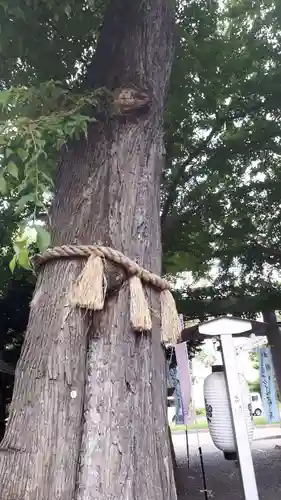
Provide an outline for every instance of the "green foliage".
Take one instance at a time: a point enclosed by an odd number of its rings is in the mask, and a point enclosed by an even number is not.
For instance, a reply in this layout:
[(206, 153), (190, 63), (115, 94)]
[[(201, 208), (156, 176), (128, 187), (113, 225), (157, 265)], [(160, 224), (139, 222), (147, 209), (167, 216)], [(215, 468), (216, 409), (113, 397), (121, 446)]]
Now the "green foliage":
[(248, 387), (249, 385), (250, 392), (256, 392), (260, 393), (261, 388), (260, 387), (260, 381), (258, 378), (257, 380), (249, 382), (248, 383)]
[(3, 195), (14, 191), (18, 197), (16, 211), (21, 212), (29, 204), (33, 206), (35, 219), (37, 208), (45, 208), (47, 204), (47, 194), (53, 189), (53, 177), (58, 156), (58, 151), (72, 139), (78, 139), (83, 135), (87, 135), (88, 124), (94, 121), (93, 112), (98, 102), (97, 98), (101, 91), (88, 92), (79, 96), (63, 88), (59, 82), (50, 81), (41, 85), (37, 88), (33, 87), (26, 88), (20, 87), (0, 92), (0, 111), (2, 118), (0, 125), (0, 152), (2, 158), (0, 189)]
[(19, 220), (19, 216), (14, 214), (11, 206), (4, 206), (0, 207), (0, 267), (1, 271), (0, 276), (0, 315), (1, 319), (0, 330), (0, 351), (5, 346), (11, 344), (21, 342), (28, 318), (29, 310), (29, 305), (32, 295), (35, 279), (33, 273), (28, 272), (21, 268), (15, 269), (12, 276), (8, 265), (13, 255), (12, 239), (17, 230)]
[[(9, 262), (13, 254), (13, 250), (11, 242), (13, 235), (17, 229), (17, 225), (19, 221), (19, 215), (15, 216), (10, 206), (2, 206), (0, 210), (0, 267), (1, 271), (0, 276), (0, 315), (1, 319), (0, 326), (0, 349), (5, 361), (11, 364), (15, 367), (18, 360), (28, 320), (30, 304), (34, 287), (35, 277), (30, 271), (26, 271), (22, 268), (16, 268), (12, 276), (8, 266)], [(4, 396), (6, 405), (10, 403), (13, 390), (13, 381), (9, 379), (5, 387)]]
[(107, 4), (107, 0), (63, 0), (59, 2), (52, 0), (27, 0), (23, 2), (19, 0), (0, 0), (0, 45), (1, 49), (0, 70), (2, 88), (9, 88), (13, 86), (23, 86), (35, 85), (52, 80), (65, 82), (83, 77), (86, 65), (90, 59), (95, 47), (98, 31), (103, 18), (104, 10)]
[(12, 246), (14, 251), (13, 257), (9, 264), (10, 269), (13, 274), (16, 266), (22, 267), (23, 269), (30, 270), (32, 267), (30, 261), (30, 256), (33, 252), (34, 247), (41, 252), (47, 249), (50, 245), (51, 241), (51, 237), (49, 233), (44, 226), (37, 224), (33, 224), (28, 226), (23, 226), (22, 230), (18, 230), (13, 236), (12, 242)]
[[(281, 293), (278, 275), (281, 263), (280, 242), (281, 237), (280, 210), (281, 163), (280, 122), (281, 112), (280, 73), (281, 11), (277, 1), (251, 2), (246, 1), (225, 3), (194, 1), (182, 7), (178, 21), (179, 42), (174, 65), (166, 121), (167, 168), (164, 172), (162, 186), (162, 224), (165, 271), (191, 270), (194, 280), (201, 276), (208, 279), (211, 287), (187, 288), (178, 295), (179, 310), (190, 317), (205, 318), (212, 314), (245, 313), (245, 306), (253, 316), (266, 305), (281, 309)], [(215, 265), (215, 275), (210, 278), (208, 270)], [(246, 302), (242, 308), (243, 297), (246, 293)]]
[[(108, 98), (108, 93), (102, 89), (86, 89), (83, 83), (87, 66), (92, 57), (101, 21), (107, 4), (107, 0), (66, 0), (61, 2), (29, 0), (23, 2), (19, 0), (0, 0), (0, 156), (1, 160), (0, 173), (0, 194), (13, 200), (14, 209), (19, 214), (26, 213), (25, 225), (30, 226), (31, 220), (34, 228), (38, 214), (47, 209), (53, 189), (53, 181), (59, 152), (64, 145), (87, 134), (88, 125), (93, 122), (98, 103)], [(16, 264), (28, 265), (26, 254), (28, 246), (23, 250), (23, 239), (20, 252), (18, 247), (11, 263), (11, 269)], [(38, 236), (35, 244), (42, 245), (42, 236)]]
[[(55, 167), (58, 160), (58, 152), (71, 141), (87, 135), (87, 131), (89, 124), (95, 121), (94, 112), (101, 100), (110, 95), (104, 89), (75, 94), (70, 90), (65, 90), (59, 82), (50, 81), (37, 87), (13, 87), (9, 90), (0, 92), (0, 111), (2, 119), (0, 123), (0, 153), (2, 160), (0, 179), (0, 194), (9, 196), (12, 192), (17, 198), (15, 209), (16, 213), (20, 213), (25, 210), (27, 206), (32, 210), (33, 230), (37, 229), (37, 236), (31, 243), (37, 243), (40, 251), (47, 239), (46, 235), (42, 238), (42, 231), (34, 224), (39, 210), (47, 210), (49, 198), (48, 194), (52, 192)], [(11, 271), (17, 264), (27, 269), (29, 265), (29, 247), (28, 242), (30, 238), (20, 237), (14, 245), (15, 254), (10, 264)]]
[(196, 415), (199, 416), (204, 416), (206, 415), (206, 411), (205, 408), (196, 408)]

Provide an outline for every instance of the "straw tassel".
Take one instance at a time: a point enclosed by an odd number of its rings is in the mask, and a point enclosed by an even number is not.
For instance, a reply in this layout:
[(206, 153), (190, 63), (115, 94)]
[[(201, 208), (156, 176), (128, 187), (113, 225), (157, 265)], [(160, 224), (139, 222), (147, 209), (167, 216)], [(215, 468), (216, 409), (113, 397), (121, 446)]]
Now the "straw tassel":
[(83, 308), (90, 310), (103, 310), (106, 291), (106, 280), (104, 274), (104, 266), (103, 259), (99, 256), (93, 253), (88, 259), (81, 273), (74, 284), (70, 293), (70, 302), (73, 306)]
[(130, 287), (130, 319), (132, 326), (134, 330), (139, 332), (146, 331), (151, 331), (152, 327), (151, 316), (148, 304), (140, 278), (136, 276), (132, 276), (129, 281)]
[(176, 305), (175, 301), (171, 292), (167, 289), (160, 292), (161, 310), (161, 339), (164, 344), (176, 344), (181, 334), (181, 327), (179, 317), (177, 312)]

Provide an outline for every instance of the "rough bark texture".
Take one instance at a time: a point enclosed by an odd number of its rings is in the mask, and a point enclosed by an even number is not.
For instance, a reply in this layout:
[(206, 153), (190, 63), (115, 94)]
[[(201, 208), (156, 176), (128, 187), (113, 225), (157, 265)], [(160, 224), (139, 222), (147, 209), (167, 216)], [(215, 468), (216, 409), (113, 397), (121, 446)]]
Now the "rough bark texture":
[(276, 316), (275, 311), (264, 311), (263, 314), (263, 318), (265, 322), (269, 324), (267, 336), (268, 340), (268, 343), (271, 348), (272, 358), (276, 379), (277, 384), (279, 393), (281, 396), (281, 361), (280, 363), (281, 357), (281, 333), (279, 329)]
[[(159, 334), (159, 307), (157, 293), (147, 290), (153, 313), (153, 335), (136, 335), (129, 325), (129, 292), (127, 283), (109, 295), (104, 312), (90, 314), (69, 308), (67, 291), (81, 269), (82, 263), (59, 261), (47, 264), (40, 274), (31, 306), (30, 319), (20, 360), (17, 367), (15, 388), (7, 430), (0, 449), (0, 500), (175, 500), (176, 496), (170, 452), (166, 418), (165, 362)], [(93, 84), (115, 88), (132, 83), (148, 90), (150, 101), (149, 110), (92, 127), (89, 132), (87, 141), (82, 141), (65, 154), (58, 168), (55, 197), (51, 213), (53, 245), (100, 243), (120, 250), (143, 266), (159, 274), (161, 270), (161, 256), (159, 206), (160, 177), (164, 153), (163, 148), (162, 118), (164, 102), (173, 54), (173, 9), (171, 0), (113, 0), (105, 19), (94, 63), (89, 70), (89, 78)]]

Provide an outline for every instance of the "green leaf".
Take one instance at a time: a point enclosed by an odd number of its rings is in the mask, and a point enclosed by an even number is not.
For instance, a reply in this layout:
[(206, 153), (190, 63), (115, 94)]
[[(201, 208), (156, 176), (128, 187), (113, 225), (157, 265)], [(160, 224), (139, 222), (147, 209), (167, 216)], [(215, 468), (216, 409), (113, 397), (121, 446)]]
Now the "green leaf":
[(66, 5), (64, 9), (65, 13), (66, 13), (67, 17), (70, 17), (72, 10), (70, 5)]
[(15, 211), (15, 213), (19, 213), (24, 209), (28, 202), (34, 202), (35, 196), (35, 194), (33, 193), (29, 193), (29, 194), (22, 196), (17, 203), (17, 207)]
[(31, 244), (36, 242), (37, 238), (37, 232), (36, 228), (28, 225), (24, 225), (26, 226), (23, 226), (23, 231), (20, 237), (17, 238), (16, 242), (24, 242), (25, 244), (25, 246), (29, 246)]
[(19, 239), (14, 242), (13, 247), (15, 253), (18, 258), (23, 249), (27, 247), (27, 239)]
[(24, 162), (28, 157), (28, 150), (27, 150), (20, 148), (16, 150), (16, 152), (20, 159)]
[(18, 258), (16, 254), (15, 254), (9, 264), (9, 267), (12, 273), (13, 273), (18, 260)]
[(31, 265), (30, 265), (28, 249), (26, 247), (22, 247), (20, 252), (19, 253), (18, 258), (18, 262), (19, 266), (23, 267), (23, 268), (28, 270), (31, 269)]
[(14, 244), (13, 246), (15, 253), (16, 258), (19, 265), (21, 267), (28, 270), (31, 268), (29, 258), (29, 254), (27, 244), (27, 239), (23, 239), (23, 236), (22, 238), (17, 240)]
[(2, 176), (4, 175), (0, 175), (0, 192), (3, 196), (4, 195), (7, 193), (7, 183), (4, 177)]
[(41, 252), (47, 249), (50, 245), (51, 241), (51, 237), (49, 232), (42, 226), (36, 226), (37, 234), (37, 238), (36, 242), (40, 252)]
[(9, 158), (12, 154), (13, 156), (13, 152), (14, 153), (12, 149), (8, 148), (6, 150), (6, 157)]
[(1, 91), (0, 94), (0, 107), (1, 105), (5, 107), (5, 106), (8, 102), (10, 98), (10, 92), (8, 91)]
[(13, 162), (9, 162), (6, 168), (9, 174), (15, 178), (18, 179), (18, 169), (17, 165)]

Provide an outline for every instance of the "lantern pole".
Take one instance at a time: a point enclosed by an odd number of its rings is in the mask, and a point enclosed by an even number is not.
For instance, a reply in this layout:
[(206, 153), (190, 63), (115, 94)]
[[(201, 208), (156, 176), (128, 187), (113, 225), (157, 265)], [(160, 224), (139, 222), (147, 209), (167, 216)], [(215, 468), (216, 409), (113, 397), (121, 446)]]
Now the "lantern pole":
[(244, 414), (243, 406), (237, 369), (237, 362), (234, 343), (232, 335), (220, 332), (220, 338), (223, 360), (225, 368), (226, 381), (232, 418), (234, 434), (239, 462), (241, 476), (245, 500), (259, 500), (257, 487), (251, 451)]
[(244, 335), (249, 336), (253, 329), (251, 321), (226, 316), (198, 325), (198, 331), (204, 338), (219, 337), (221, 344), (222, 354), (225, 370), (227, 388), (233, 426), (234, 436), (239, 463), (244, 496), (244, 500), (259, 500), (257, 487), (251, 451), (246, 424), (244, 416), (243, 400), (241, 395), (239, 378), (237, 368), (237, 359), (233, 339), (233, 335)]

